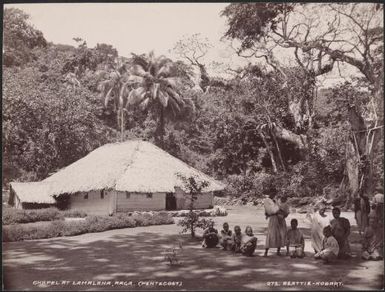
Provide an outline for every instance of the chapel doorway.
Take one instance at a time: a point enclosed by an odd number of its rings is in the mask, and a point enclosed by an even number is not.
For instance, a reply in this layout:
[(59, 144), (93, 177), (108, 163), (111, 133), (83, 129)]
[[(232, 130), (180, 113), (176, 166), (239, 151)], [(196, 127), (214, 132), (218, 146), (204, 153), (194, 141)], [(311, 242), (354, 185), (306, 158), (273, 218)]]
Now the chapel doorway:
[(176, 210), (176, 198), (174, 193), (167, 193), (166, 196), (166, 210)]

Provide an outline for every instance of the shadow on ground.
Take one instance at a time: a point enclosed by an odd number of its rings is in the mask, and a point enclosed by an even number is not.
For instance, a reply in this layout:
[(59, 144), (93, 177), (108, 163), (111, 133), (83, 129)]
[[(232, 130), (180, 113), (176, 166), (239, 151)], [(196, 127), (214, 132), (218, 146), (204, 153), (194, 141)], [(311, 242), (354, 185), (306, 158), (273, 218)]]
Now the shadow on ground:
[[(255, 257), (244, 257), (217, 249), (202, 249), (198, 240), (193, 240), (187, 235), (183, 236), (176, 234), (160, 234), (156, 232), (139, 232), (135, 236), (128, 234), (113, 234), (104, 231), (106, 237), (95, 241), (84, 242), (75, 237), (13, 243), (3, 243), (4, 283), (6, 290), (120, 290), (140, 289), (135, 283), (146, 280), (159, 281), (183, 281), (183, 287), (145, 287), (145, 289), (170, 290), (251, 290), (282, 289), (283, 287), (270, 287), (266, 282), (299, 281), (312, 281), (312, 286), (292, 286), (291, 289), (322, 289), (331, 290), (330, 286), (318, 286), (316, 282), (338, 281), (343, 283), (342, 288), (359, 289), (382, 289), (383, 278), (382, 271), (368, 273), (369, 266), (378, 263), (361, 261), (357, 258), (339, 262), (335, 265), (325, 265), (313, 259), (308, 251), (306, 259), (293, 259), (272, 255), (266, 258), (262, 257), (264, 243), (260, 241)], [(113, 286), (71, 285), (33, 285), (33, 281), (48, 281), (56, 281), (68, 280), (73, 281), (133, 281), (134, 286), (117, 285)], [(170, 266), (163, 259), (162, 252), (179, 241), (184, 244), (179, 256), (181, 265)]]

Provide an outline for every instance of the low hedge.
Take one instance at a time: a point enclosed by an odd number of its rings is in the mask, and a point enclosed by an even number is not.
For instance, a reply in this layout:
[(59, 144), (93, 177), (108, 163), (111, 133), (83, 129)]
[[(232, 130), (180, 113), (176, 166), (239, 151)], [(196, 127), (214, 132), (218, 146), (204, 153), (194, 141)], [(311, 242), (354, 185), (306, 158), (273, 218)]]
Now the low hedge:
[(59, 210), (55, 208), (37, 209), (31, 210), (23, 210), (11, 208), (3, 208), (2, 221), (3, 225), (17, 224), (24, 223), (29, 223), (43, 221), (49, 221), (62, 220), (66, 217), (70, 217), (74, 218), (76, 217), (83, 218), (87, 216), (86, 212), (74, 210), (59, 211)]
[[(192, 211), (195, 212), (198, 216), (205, 217), (212, 217), (223, 216), (227, 216), (227, 209), (222, 206), (214, 206), (214, 208), (212, 209), (196, 210)], [(181, 210), (177, 211), (174, 211), (170, 212), (173, 217), (185, 217), (188, 215), (190, 211), (188, 210)]]
[(128, 214), (118, 214), (114, 216), (87, 216), (84, 220), (72, 221), (57, 220), (53, 221), (48, 224), (37, 225), (28, 225), (18, 224), (6, 226), (3, 227), (3, 241), (7, 242), (47, 238), (78, 235), (86, 233), (100, 232), (113, 229), (127, 228), (131, 228), (139, 226), (147, 226), (154, 225), (173, 224), (174, 220), (171, 215), (166, 212), (153, 212), (135, 213)]

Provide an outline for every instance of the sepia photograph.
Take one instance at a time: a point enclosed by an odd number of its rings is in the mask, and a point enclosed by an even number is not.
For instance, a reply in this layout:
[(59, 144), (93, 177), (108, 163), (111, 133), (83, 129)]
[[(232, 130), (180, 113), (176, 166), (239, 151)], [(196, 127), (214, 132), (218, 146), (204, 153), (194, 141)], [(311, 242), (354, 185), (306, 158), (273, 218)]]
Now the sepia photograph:
[(284, 2), (184, 2), (8, 3), (3, 5), (2, 92), (2, 291), (317, 291), (384, 290), (384, 6), (381, 1), (312, 3)]

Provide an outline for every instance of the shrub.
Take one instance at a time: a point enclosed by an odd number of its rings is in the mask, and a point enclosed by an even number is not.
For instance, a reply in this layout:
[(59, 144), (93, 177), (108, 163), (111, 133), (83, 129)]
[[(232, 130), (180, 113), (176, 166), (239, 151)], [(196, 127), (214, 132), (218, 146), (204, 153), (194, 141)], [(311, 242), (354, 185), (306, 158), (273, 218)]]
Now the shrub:
[(49, 221), (62, 220), (66, 217), (76, 218), (74, 217), (82, 218), (88, 215), (83, 211), (74, 210), (60, 211), (58, 209), (54, 208), (26, 210), (11, 208), (4, 208), (2, 216), (3, 224), (4, 225), (23, 223), (30, 223), (42, 221)]
[(226, 208), (225, 208), (221, 206), (214, 206), (213, 211), (214, 216), (227, 216), (228, 213), (227, 212)]
[(190, 211), (187, 216), (180, 220), (177, 225), (182, 227), (182, 231), (180, 232), (184, 233), (191, 232), (194, 236), (195, 238), (195, 231), (197, 228), (202, 229), (206, 229), (212, 221), (212, 219), (200, 218), (195, 212), (191, 211)]
[(75, 221), (65, 222), (62, 232), (62, 236), (72, 236), (88, 233), (88, 227), (86, 222), (85, 220), (83, 221)]
[(79, 210), (64, 210), (66, 211), (61, 211), (64, 217), (69, 218), (82, 218), (87, 217), (87, 213), (85, 211)]
[(226, 180), (227, 180), (227, 186), (224, 193), (228, 196), (249, 200), (249, 199), (262, 198), (267, 191), (266, 188), (266, 181), (269, 181), (270, 175), (265, 173), (261, 173), (257, 175), (229, 175)]
[(55, 208), (40, 209), (36, 210), (24, 210), (9, 208), (3, 209), (2, 221), (3, 219), (3, 225), (15, 224), (20, 223), (28, 223), (42, 221), (50, 221), (62, 219), (64, 218), (62, 214)]
[(20, 241), (25, 239), (25, 237), (26, 233), (24, 228), (20, 225), (15, 225), (13, 226), (3, 226), (2, 236), (4, 242), (16, 241)]
[[(198, 216), (209, 217), (223, 216), (227, 216), (227, 209), (221, 206), (214, 206), (213, 209), (200, 210), (196, 210), (192, 211), (195, 212)], [(170, 215), (174, 217), (185, 217), (189, 216), (189, 212), (191, 211), (185, 210), (180, 210), (178, 211), (170, 212)]]
[(3, 227), (3, 241), (16, 241), (47, 238), (65, 236), (72, 236), (86, 233), (99, 232), (113, 229), (126, 228), (131, 228), (139, 226), (143, 226), (167, 224), (172, 224), (175, 222), (169, 213), (165, 212), (143, 212), (145, 213), (135, 212), (131, 215), (130, 213), (122, 214), (118, 214), (115, 216), (90, 216), (81, 221), (71, 221), (57, 220), (43, 224), (15, 224)]
[(64, 221), (60, 220), (56, 220), (47, 224), (36, 225), (38, 224), (30, 224), (22, 225), (18, 224), (6, 226), (3, 229), (3, 241), (18, 241), (36, 239), (41, 239), (62, 236), (62, 232), (64, 225)]

